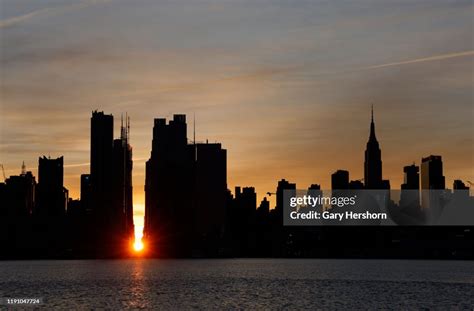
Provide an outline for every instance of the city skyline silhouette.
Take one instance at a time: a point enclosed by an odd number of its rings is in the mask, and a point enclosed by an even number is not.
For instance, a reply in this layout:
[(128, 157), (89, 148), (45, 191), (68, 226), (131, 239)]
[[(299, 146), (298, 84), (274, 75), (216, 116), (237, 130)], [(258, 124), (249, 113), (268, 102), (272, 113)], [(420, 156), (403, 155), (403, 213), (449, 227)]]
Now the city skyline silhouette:
[[(36, 174), (37, 156), (65, 157), (64, 178), (71, 197), (78, 198), (80, 191), (79, 175), (87, 172), (89, 157), (89, 112), (98, 109), (117, 116), (127, 111), (132, 118), (132, 143), (134, 147), (134, 205), (144, 215), (145, 162), (151, 147), (153, 116), (169, 117), (176, 113), (196, 115), (197, 141), (222, 142), (229, 152), (228, 187), (249, 184), (256, 188), (259, 202), (282, 176), (300, 185), (320, 184), (324, 188), (330, 188), (330, 174), (339, 168), (350, 171), (353, 179), (364, 179), (363, 166), (370, 104), (375, 103), (378, 125), (377, 134), (384, 151), (384, 173), (396, 186), (404, 180), (399, 168), (430, 154), (443, 155), (448, 186), (456, 178), (473, 181), (472, 66), (472, 4), (467, 1), (449, 3), (420, 0), (406, 6), (362, 0), (352, 3), (295, 2), (291, 5), (280, 3), (217, 3), (205, 0), (201, 4), (136, 1), (133, 5), (119, 1), (85, 1), (79, 5), (57, 2), (19, 2), (6, 0), (0, 21), (1, 81), (0, 163), (4, 165), (7, 175), (18, 174), (23, 161)], [(121, 136), (116, 126), (114, 137)]]
[[(120, 138), (114, 139), (114, 116), (100, 111), (93, 111), (90, 121), (90, 172), (80, 175), (81, 189), (80, 200), (69, 198), (69, 192), (64, 183), (64, 158), (39, 157), (38, 179), (22, 164), (21, 175), (7, 177), (0, 185), (1, 220), (5, 224), (3, 238), (8, 245), (6, 256), (34, 256), (32, 245), (17, 251), (14, 241), (22, 241), (32, 234), (43, 243), (38, 256), (57, 256), (70, 248), (73, 256), (112, 257), (125, 257), (134, 241), (135, 250), (140, 251), (145, 243), (149, 256), (170, 257), (268, 256), (294, 256), (300, 252), (312, 252), (311, 239), (298, 241), (305, 231), (283, 227), (284, 191), (306, 188), (286, 180), (284, 176), (278, 182), (275, 192), (267, 192), (268, 197), (276, 193), (276, 202), (273, 206), (266, 197), (258, 204), (256, 189), (252, 185), (236, 186), (234, 192), (228, 187), (227, 152), (220, 143), (198, 142), (193, 127), (193, 139), (189, 140), (186, 115), (174, 114), (172, 119), (154, 118), (152, 147), (147, 164), (145, 194), (146, 200), (144, 226), (134, 224), (138, 218), (133, 205), (133, 168), (130, 119), (121, 117)], [(446, 191), (446, 182), (441, 154), (422, 157), (419, 166), (414, 163), (403, 167), (404, 183), (394, 189), (402, 189), (400, 205), (387, 200), (387, 207), (401, 221), (400, 225), (423, 225), (439, 207), (443, 211), (445, 203), (457, 198), (464, 209), (470, 203), (469, 188), (462, 180), (454, 179), (452, 198), (427, 191)], [(331, 175), (331, 189), (335, 196), (346, 191), (375, 190), (389, 191), (393, 188), (383, 172), (383, 153), (376, 135), (374, 110), (372, 106), (364, 163), (365, 179), (353, 179), (348, 171), (339, 169)], [(322, 193), (321, 184), (313, 183), (307, 189), (313, 193)], [(365, 238), (373, 229), (366, 229), (360, 233)], [(360, 208), (373, 209), (368, 200)], [(307, 229), (312, 234), (322, 234), (315, 229)], [(263, 239), (269, 239), (273, 242), (266, 247)], [(378, 254), (387, 254), (379, 249)], [(447, 247), (442, 243), (438, 247)]]
[[(150, 157), (155, 116), (169, 119), (176, 113), (188, 115), (188, 126), (196, 129), (194, 140), (221, 144), (227, 151), (227, 188), (254, 187), (258, 203), (269, 192), (274, 192), (277, 182), (283, 178), (304, 188), (315, 183), (326, 189), (331, 188), (331, 175), (338, 170), (349, 171), (351, 187), (360, 187), (361, 180), (373, 175), (376, 184), (380, 183), (379, 172), (368, 173), (364, 168), (365, 151), (370, 133), (370, 105), (374, 104), (377, 129), (377, 141), (382, 152), (382, 180), (389, 180), (393, 190), (404, 182), (404, 167), (414, 163), (420, 166), (422, 157), (441, 154), (446, 187), (451, 187), (454, 180), (474, 181), (474, 154), (472, 78), (474, 51), (472, 47), (472, 3), (465, 1), (449, 3), (418, 0), (408, 5), (393, 3), (374, 3), (368, 0), (347, 3), (319, 2), (220, 3), (205, 0), (199, 4), (187, 3), (137, 1), (132, 4), (120, 1), (36, 2), (6, 0), (0, 21), (1, 50), (0, 161), (7, 176), (20, 174), (23, 161), (28, 170), (38, 177), (38, 157), (64, 158), (64, 183), (70, 198), (80, 198), (81, 175), (89, 173), (90, 151), (90, 111), (99, 110), (118, 117), (125, 112), (131, 117), (130, 144), (133, 148), (132, 194), (136, 228), (144, 227), (146, 162)], [(121, 137), (120, 130), (116, 125), (112, 137)], [(277, 202), (271, 195), (267, 200), (272, 208)]]
[[(374, 158), (372, 161), (379, 161), (384, 157), (381, 154), (379, 144), (376, 137), (374, 114), (374, 106), (372, 103), (370, 110), (370, 122), (368, 138), (366, 149), (365, 162), (371, 161), (367, 159)], [(143, 212), (140, 205), (131, 201), (129, 206), (133, 209), (133, 220), (130, 220), (133, 228), (133, 223), (134, 221), (137, 225), (134, 233), (136, 238), (141, 238), (143, 234), (143, 230), (145, 229), (145, 219), (146, 215), (143, 206)], [(375, 169), (379, 171), (372, 179), (376, 180), (370, 183), (371, 185), (368, 189), (390, 189), (390, 177), (389, 175), (387, 180), (382, 180), (382, 164), (373, 163)], [(266, 198), (269, 202), (270, 208), (275, 208), (275, 204), (278, 204), (273, 196), (267, 194), (271, 191), (274, 191), (275, 187), (268, 189), (264, 189), (270, 191), (258, 191), (258, 187), (256, 193), (256, 198), (259, 202)], [(130, 117), (126, 117), (126, 127), (123, 126), (123, 113), (122, 116), (122, 122), (119, 134), (121, 138), (126, 140), (125, 144), (128, 144), (130, 127)], [(359, 178), (349, 171), (350, 179), (347, 174), (347, 187), (349, 187), (349, 180), (351, 185), (358, 182), (362, 185), (355, 188), (363, 187), (366, 182), (368, 173), (367, 172), (365, 178)], [(196, 131), (195, 124), (196, 120), (194, 115), (193, 124), (193, 137), (192, 139), (185, 135), (184, 140), (186, 144), (198, 143), (200, 144), (203, 142), (196, 141)], [(109, 140), (112, 141), (112, 138), (115, 127), (113, 125), (113, 115), (104, 115), (111, 117), (110, 125), (108, 127), (108, 135), (110, 136)], [(234, 187), (241, 186), (255, 187), (255, 185), (244, 182), (241, 184), (228, 186), (228, 189), (234, 189)], [(305, 189), (308, 185), (301, 185), (297, 180), (293, 180), (283, 175), (280, 179), (289, 179), (293, 182), (296, 182), (301, 189)], [(129, 196), (133, 196), (134, 195), (140, 197), (141, 193), (140, 192), (143, 188), (137, 190), (135, 186), (135, 191), (131, 192)], [(461, 179), (455, 177), (452, 182), (448, 180), (447, 187), (451, 189), (454, 187), (450, 186)], [(320, 189), (334, 189), (334, 179), (329, 186), (324, 186)], [(403, 185), (401, 182), (400, 186), (395, 185), (391, 187), (393, 189), (403, 189)], [(320, 186), (325, 184), (315, 179), (312, 184), (315, 183)], [(109, 160), (112, 161), (112, 150), (113, 144), (111, 144), (110, 151)], [(327, 174), (329, 178), (333, 178), (335, 172), (328, 172)], [(88, 176), (89, 172), (85, 170), (81, 176)], [(417, 165), (421, 166), (421, 161), (419, 162), (413, 161), (413, 165), (417, 164)], [(469, 186), (470, 180), (464, 180), (466, 186)], [(22, 165), (22, 170), (25, 170), (25, 164), (23, 160)], [(398, 173), (403, 176), (401, 168)], [(338, 168), (338, 172), (345, 169), (343, 168)], [(363, 165), (367, 171), (367, 163)], [(90, 165), (90, 163), (86, 163), (80, 166), (86, 165)], [(131, 176), (133, 176), (133, 170), (131, 170)], [(272, 184), (276, 185), (276, 179)], [(106, 190), (100, 190), (100, 194)], [(61, 165), (67, 168), (67, 163), (66, 165)], [(102, 131), (102, 125), (99, 130)], [(370, 153), (375, 153), (374, 155), (370, 155)], [(92, 127), (90, 132), (93, 133)], [(97, 110), (93, 114), (97, 114)], [(103, 111), (99, 113), (103, 115)], [(108, 163), (106, 159), (104, 163)], [(230, 175), (228, 179), (232, 179)], [(82, 194), (78, 197), (82, 198)], [(65, 184), (66, 188), (69, 185)], [(76, 199), (76, 198), (70, 196), (71, 198)], [(187, 128), (183, 130), (186, 132)], [(48, 158), (51, 158), (50, 154)], [(8, 173), (11, 170), (7, 170)], [(223, 144), (225, 147), (225, 142)]]

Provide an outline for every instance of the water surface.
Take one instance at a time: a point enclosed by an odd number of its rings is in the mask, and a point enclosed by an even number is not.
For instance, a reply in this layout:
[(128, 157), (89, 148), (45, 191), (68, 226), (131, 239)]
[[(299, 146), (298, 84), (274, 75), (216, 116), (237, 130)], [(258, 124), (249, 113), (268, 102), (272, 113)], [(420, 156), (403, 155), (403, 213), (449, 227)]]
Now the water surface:
[(207, 309), (236, 309), (247, 308), (270, 309), (382, 308), (399, 309), (427, 308), (442, 309), (451, 308), (474, 309), (474, 262), (460, 261), (359, 260), (285, 259), (234, 259), (212, 260), (158, 260), (132, 259), (126, 260), (29, 261), (10, 261), (0, 262), (0, 297), (43, 297), (45, 308), (80, 309), (101, 308), (114, 309), (123, 308), (188, 309), (194, 308)]

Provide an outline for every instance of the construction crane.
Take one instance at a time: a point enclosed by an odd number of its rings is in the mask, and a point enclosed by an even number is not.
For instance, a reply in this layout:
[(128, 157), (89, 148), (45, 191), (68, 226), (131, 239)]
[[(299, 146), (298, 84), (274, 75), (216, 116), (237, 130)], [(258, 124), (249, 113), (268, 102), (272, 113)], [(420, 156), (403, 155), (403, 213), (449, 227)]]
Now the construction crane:
[(2, 170), (4, 182), (6, 182), (6, 177), (5, 170), (3, 164), (0, 164), (0, 166)]

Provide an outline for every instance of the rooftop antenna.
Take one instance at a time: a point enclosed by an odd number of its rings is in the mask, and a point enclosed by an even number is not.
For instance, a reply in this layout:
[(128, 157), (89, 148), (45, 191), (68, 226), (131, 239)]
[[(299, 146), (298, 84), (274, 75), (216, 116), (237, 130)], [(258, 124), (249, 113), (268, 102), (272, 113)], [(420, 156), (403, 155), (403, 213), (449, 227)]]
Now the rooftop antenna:
[(121, 122), (120, 133), (120, 137), (122, 141), (122, 145), (124, 143), (125, 135), (124, 127), (123, 122), (123, 113), (121, 113)]
[(195, 112), (193, 112), (193, 137), (194, 153), (194, 158), (197, 159), (197, 155), (196, 140), (196, 123)]
[(127, 143), (129, 142), (130, 136), (130, 115), (129, 117), (127, 113)]
[(373, 105), (373, 103), (371, 106), (371, 120), (373, 123), (374, 117)]
[(193, 114), (193, 142), (195, 146), (196, 143), (196, 126), (195, 111)]
[(0, 164), (0, 166), (2, 170), (4, 182), (6, 182), (6, 178), (7, 180), (6, 176), (5, 171), (3, 164)]
[(21, 175), (25, 175), (26, 173), (26, 168), (24, 160), (21, 167)]

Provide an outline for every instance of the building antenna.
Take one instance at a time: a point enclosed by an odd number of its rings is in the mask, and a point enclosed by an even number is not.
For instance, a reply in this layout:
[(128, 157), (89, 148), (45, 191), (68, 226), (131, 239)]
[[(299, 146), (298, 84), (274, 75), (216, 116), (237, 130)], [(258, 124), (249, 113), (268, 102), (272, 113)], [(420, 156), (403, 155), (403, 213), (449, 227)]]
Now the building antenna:
[(193, 137), (194, 153), (194, 159), (197, 159), (197, 155), (196, 140), (196, 123), (195, 112), (193, 112)]
[(195, 112), (193, 112), (193, 144), (196, 145), (196, 123)]
[(374, 119), (373, 105), (373, 103), (371, 106), (371, 120), (373, 123)]
[(6, 182), (6, 178), (7, 180), (6, 176), (5, 171), (3, 164), (0, 164), (0, 166), (2, 170), (4, 182)]
[(24, 160), (21, 167), (21, 175), (25, 175), (26, 173), (26, 168)]
[(130, 136), (130, 115), (129, 117), (127, 113), (127, 142), (129, 142)]
[(125, 138), (125, 133), (123, 121), (123, 113), (121, 113), (121, 120), (120, 133), (120, 137), (122, 145), (126, 142), (124, 142)]

